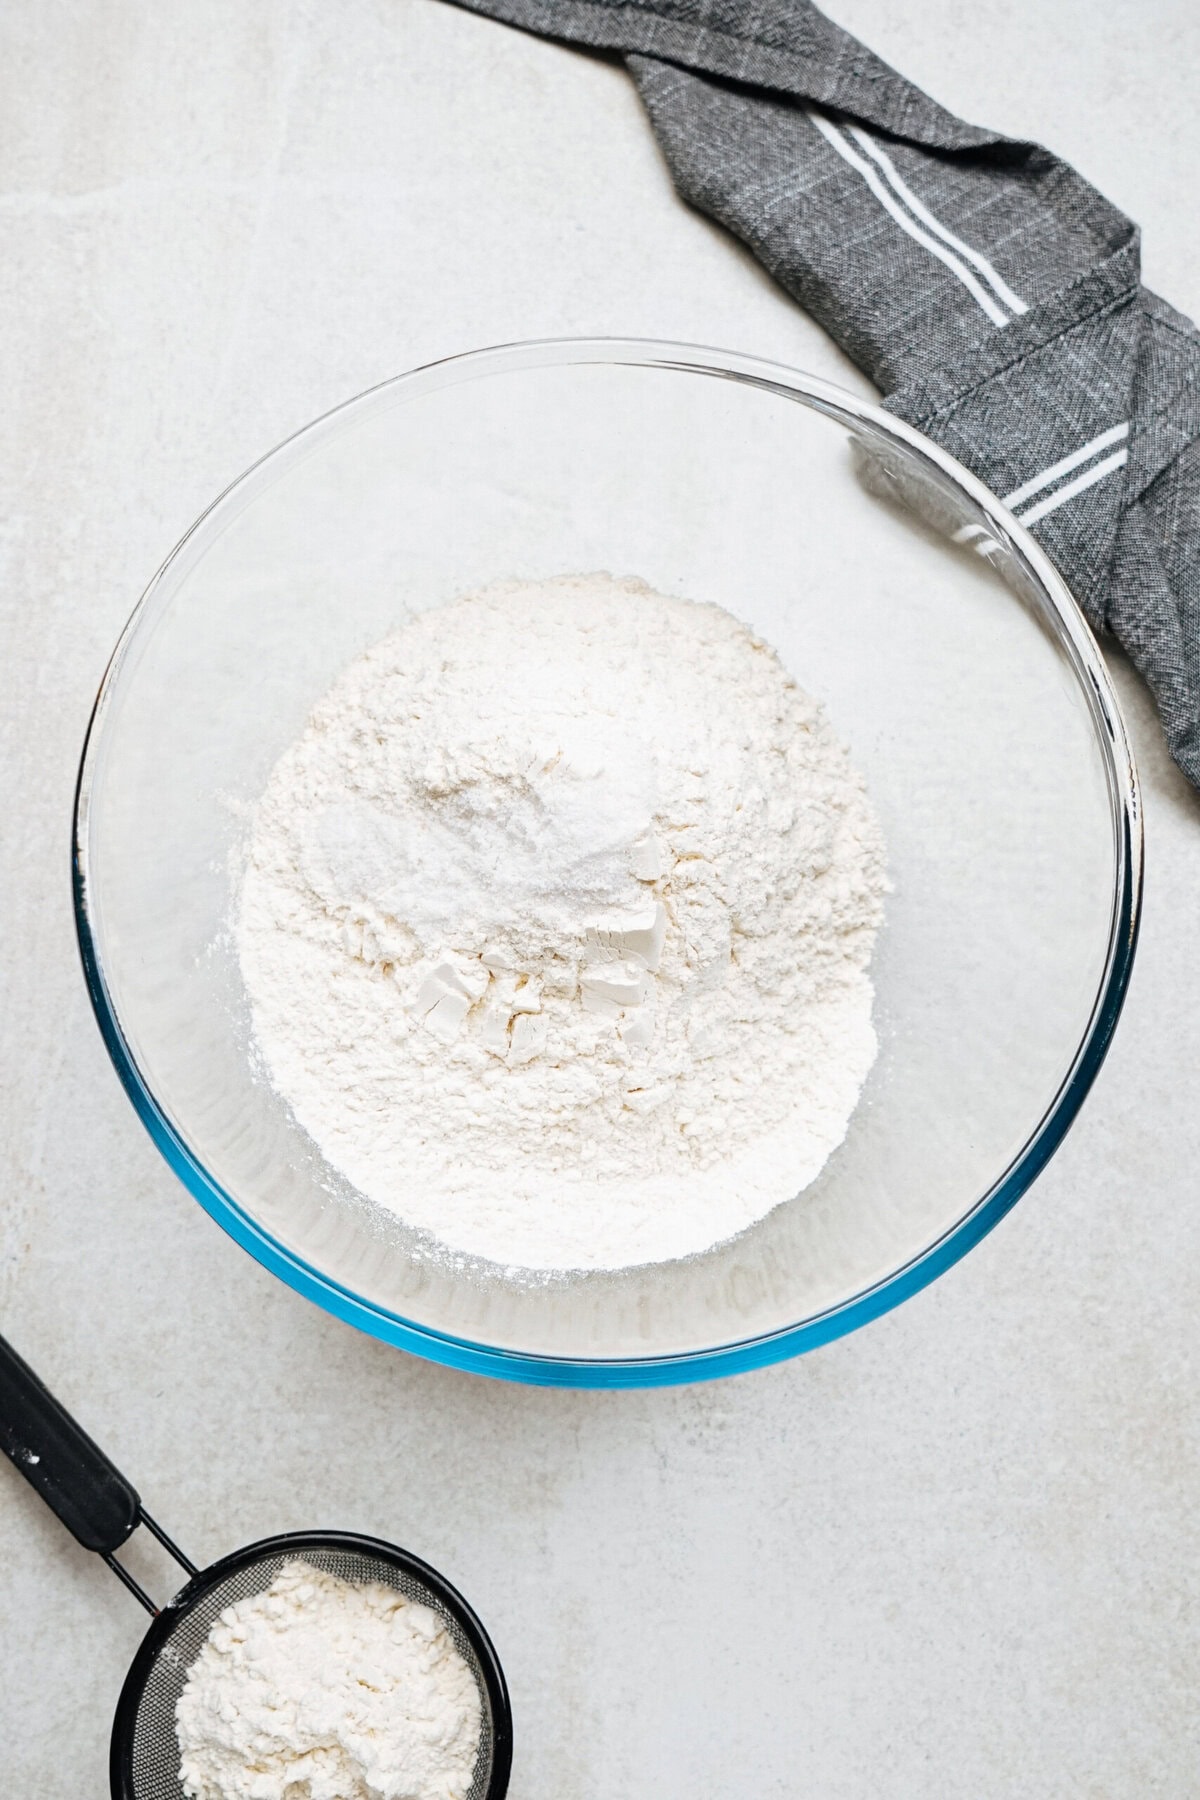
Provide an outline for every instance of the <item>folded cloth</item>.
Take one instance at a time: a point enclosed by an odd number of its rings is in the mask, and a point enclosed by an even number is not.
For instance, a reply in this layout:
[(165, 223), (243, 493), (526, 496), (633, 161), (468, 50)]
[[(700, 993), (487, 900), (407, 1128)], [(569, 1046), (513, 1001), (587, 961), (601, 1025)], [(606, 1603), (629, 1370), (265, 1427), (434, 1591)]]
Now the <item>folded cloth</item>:
[(940, 443), (987, 483), (1042, 542), (1096, 629), (1114, 634), (1150, 683), (1173, 757), (1200, 787), (1200, 335), (1189, 321), (1140, 284), (1139, 229), (1064, 162), (1041, 147), (968, 125), (946, 111), (804, 0), (456, 0), (477, 12), (542, 34), (623, 54), (682, 196), (734, 232), (883, 392), (887, 408)]

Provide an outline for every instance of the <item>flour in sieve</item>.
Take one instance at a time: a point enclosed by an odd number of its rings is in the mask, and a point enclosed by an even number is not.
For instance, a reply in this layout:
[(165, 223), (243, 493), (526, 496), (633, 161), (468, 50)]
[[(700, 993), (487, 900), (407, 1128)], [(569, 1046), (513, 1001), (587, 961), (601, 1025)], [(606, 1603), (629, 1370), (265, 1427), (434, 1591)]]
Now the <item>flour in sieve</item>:
[(662, 596), (637, 580), (595, 575), (495, 586), (425, 613), (351, 664), (317, 706), (302, 737), (280, 757), (256, 812), (237, 921), (237, 944), (258, 1043), (272, 1082), (329, 1161), (363, 1193), (456, 1250), (530, 1269), (613, 1268), (686, 1256), (729, 1238), (810, 1183), (841, 1140), (876, 1051), (868, 965), (885, 891), (883, 842), (861, 780), (819, 706), (793, 683), (770, 648), (722, 608)]
[(381, 1582), (352, 1583), (295, 1558), (285, 1561), (267, 1589), (224, 1607), (187, 1676), (176, 1709), (181, 1788), (188, 1800), (462, 1800), (472, 1785), (479, 1744), (481, 1707), (477, 1681), (436, 1612)]

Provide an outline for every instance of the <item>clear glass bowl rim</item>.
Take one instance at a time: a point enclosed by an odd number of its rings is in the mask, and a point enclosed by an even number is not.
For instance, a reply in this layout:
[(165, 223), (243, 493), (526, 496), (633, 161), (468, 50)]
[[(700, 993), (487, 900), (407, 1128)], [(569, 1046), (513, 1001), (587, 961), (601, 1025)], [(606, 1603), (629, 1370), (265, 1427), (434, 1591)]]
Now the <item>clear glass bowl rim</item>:
[[(85, 979), (105, 1046), (141, 1122), (175, 1174), (215, 1221), (269, 1271), (330, 1313), (391, 1344), (447, 1366), (526, 1383), (583, 1387), (631, 1387), (693, 1382), (773, 1364), (832, 1341), (890, 1310), (932, 1282), (974, 1247), (1016, 1204), (1061, 1144), (1099, 1071), (1124, 1003), (1140, 928), (1144, 849), (1139, 781), (1115, 692), (1095, 639), (1071, 593), (1038, 544), (982, 482), (926, 436), (840, 385), (770, 360), (706, 346), (625, 337), (524, 340), (451, 356), (389, 379), (331, 408), (258, 459), (206, 508), (159, 568), (134, 608), (104, 673), (85, 736), (75, 797), (72, 869), (75, 923)], [(406, 390), (411, 397), (469, 378), (583, 363), (656, 368), (733, 380), (800, 401), (843, 422), (859, 423), (918, 453), (976, 505), (1022, 560), (1052, 608), (1082, 680), (1106, 769), (1114, 843), (1114, 876), (1106, 963), (1090, 1017), (1068, 1072), (1025, 1144), (998, 1179), (942, 1236), (885, 1277), (835, 1308), (766, 1335), (680, 1354), (633, 1359), (565, 1359), (508, 1350), (438, 1332), (375, 1305), (334, 1281), (262, 1228), (208, 1172), (161, 1107), (130, 1049), (106, 977), (90, 902), (89, 821), (99, 742), (130, 643), (176, 560), (212, 515), (253, 494), (279, 458), (293, 464), (353, 411), (368, 411)]]

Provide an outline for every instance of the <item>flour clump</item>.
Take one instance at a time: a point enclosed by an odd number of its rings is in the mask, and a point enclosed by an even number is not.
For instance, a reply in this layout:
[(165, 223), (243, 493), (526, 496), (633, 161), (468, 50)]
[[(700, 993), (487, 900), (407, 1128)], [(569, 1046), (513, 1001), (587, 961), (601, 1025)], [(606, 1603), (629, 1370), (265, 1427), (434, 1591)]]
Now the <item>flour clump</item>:
[(437, 1613), (381, 1582), (351, 1583), (298, 1559), (286, 1560), (266, 1591), (239, 1600), (222, 1610), (186, 1678), (176, 1709), (181, 1785), (189, 1800), (462, 1800), (471, 1788), (479, 1748), (481, 1707), (478, 1684)]
[(794, 684), (771, 649), (723, 608), (662, 596), (637, 580), (597, 575), (501, 584), (424, 613), (351, 664), (315, 708), (303, 736), (280, 757), (256, 812), (237, 916), (237, 944), (257, 1042), (271, 1081), (330, 1163), (365, 1195), (455, 1250), (529, 1269), (613, 1268), (686, 1256), (728, 1239), (810, 1183), (841, 1140), (876, 1051), (868, 966), (886, 887), (881, 835), (862, 783), (820, 707)]

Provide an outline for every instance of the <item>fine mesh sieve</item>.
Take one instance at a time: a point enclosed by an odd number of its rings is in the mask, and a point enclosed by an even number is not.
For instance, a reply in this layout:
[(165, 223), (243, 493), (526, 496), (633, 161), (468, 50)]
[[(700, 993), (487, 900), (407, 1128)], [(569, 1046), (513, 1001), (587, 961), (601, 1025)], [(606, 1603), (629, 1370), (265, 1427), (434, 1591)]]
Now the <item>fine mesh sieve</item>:
[(473, 1779), (464, 1800), (498, 1800), (507, 1787), (510, 1730), (503, 1676), (482, 1626), (458, 1593), (431, 1568), (398, 1548), (372, 1538), (333, 1532), (283, 1534), (246, 1547), (194, 1576), (178, 1596), (159, 1612), (130, 1668), (114, 1719), (110, 1767), (112, 1794), (123, 1800), (186, 1800), (178, 1775), (179, 1757), (174, 1711), (189, 1670), (223, 1608), (267, 1589), (287, 1560), (298, 1559), (351, 1583), (380, 1582), (435, 1611), (475, 1679), (481, 1702), (480, 1738)]
[[(482, 1711), (475, 1770), (464, 1800), (502, 1800), (507, 1791), (512, 1749), (511, 1713), (503, 1673), (486, 1631), (463, 1597), (435, 1570), (400, 1548), (374, 1538), (334, 1531), (282, 1534), (246, 1547), (199, 1571), (146, 1512), (133, 1488), (0, 1336), (0, 1447), (84, 1547), (99, 1553), (154, 1618), (131, 1665), (117, 1705), (111, 1742), (110, 1779), (112, 1800), (186, 1800), (178, 1773), (180, 1759), (174, 1712), (190, 1668), (223, 1608), (267, 1589), (285, 1562), (296, 1558), (351, 1583), (380, 1582), (435, 1612), (477, 1683)], [(143, 1524), (190, 1576), (186, 1586), (160, 1610), (115, 1556), (115, 1551)]]

